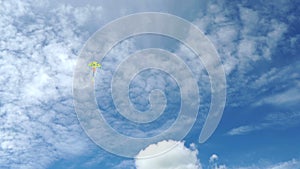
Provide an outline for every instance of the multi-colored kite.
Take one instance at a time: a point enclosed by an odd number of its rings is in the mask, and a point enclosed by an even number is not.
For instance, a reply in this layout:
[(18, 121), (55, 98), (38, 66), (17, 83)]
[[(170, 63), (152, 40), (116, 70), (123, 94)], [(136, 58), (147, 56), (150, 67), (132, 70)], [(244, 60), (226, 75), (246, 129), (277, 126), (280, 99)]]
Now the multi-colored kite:
[(97, 68), (101, 68), (103, 66), (101, 64), (95, 61), (92, 62), (87, 65), (90, 67), (92, 67), (92, 74), (93, 72), (92, 76), (92, 80), (94, 83), (95, 73), (96, 75), (96, 70)]

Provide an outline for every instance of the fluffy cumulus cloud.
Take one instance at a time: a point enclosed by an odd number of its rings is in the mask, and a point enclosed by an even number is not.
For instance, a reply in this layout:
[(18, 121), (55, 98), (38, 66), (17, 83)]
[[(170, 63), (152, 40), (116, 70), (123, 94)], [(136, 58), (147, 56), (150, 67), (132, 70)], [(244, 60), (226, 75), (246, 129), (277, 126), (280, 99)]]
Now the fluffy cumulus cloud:
[(227, 166), (223, 164), (219, 164), (218, 159), (219, 161), (219, 156), (216, 154), (212, 154), (209, 159), (209, 164), (208, 168), (211, 169), (228, 169), (228, 168)]
[[(184, 143), (182, 142), (178, 142), (170, 140), (168, 141), (162, 141), (156, 144), (149, 145), (148, 147), (141, 151), (140, 152), (136, 157), (135, 164), (137, 169), (154, 169), (152, 168), (161, 169), (202, 169), (201, 164), (200, 164), (198, 159), (197, 158), (198, 151), (185, 147)], [(156, 156), (147, 158), (139, 158), (142, 157), (150, 156), (159, 152), (167, 148), (174, 146), (175, 144), (175, 147), (169, 151), (166, 152)]]
[(211, 162), (211, 163), (216, 161), (216, 159), (217, 161), (219, 157), (217, 156), (219, 155), (214, 154), (210, 156), (212, 157), (209, 158), (209, 162)]

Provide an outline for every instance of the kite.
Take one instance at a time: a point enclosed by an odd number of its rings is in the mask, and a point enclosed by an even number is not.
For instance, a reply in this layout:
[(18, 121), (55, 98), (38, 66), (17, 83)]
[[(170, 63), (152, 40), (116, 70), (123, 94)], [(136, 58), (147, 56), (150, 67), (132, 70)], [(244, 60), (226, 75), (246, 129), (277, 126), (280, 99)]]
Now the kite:
[(96, 70), (97, 68), (101, 68), (102, 67), (101, 64), (95, 61), (92, 62), (87, 65), (90, 67), (92, 67), (92, 73), (93, 71), (92, 78), (93, 83), (94, 81)]

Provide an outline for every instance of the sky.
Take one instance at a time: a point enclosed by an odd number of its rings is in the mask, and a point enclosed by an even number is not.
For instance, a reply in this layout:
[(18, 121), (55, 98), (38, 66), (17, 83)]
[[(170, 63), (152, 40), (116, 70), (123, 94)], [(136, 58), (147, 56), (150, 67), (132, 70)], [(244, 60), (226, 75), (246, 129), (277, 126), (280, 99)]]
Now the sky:
[[(83, 1), (62, 0), (58, 2), (37, 0), (23, 1), (8, 1), (0, 0), (0, 113), (0, 169), (96, 169), (108, 168), (119, 169), (146, 169), (150, 168), (169, 169), (300, 169), (300, 114), (299, 110), (300, 92), (300, 63), (299, 56), (300, 36), (299, 1), (295, 0), (260, 1), (190, 0), (182, 2), (168, 0), (141, 1), (137, 0), (127, 1), (97, 1), (93, 0)], [(128, 91), (116, 90), (118, 95), (126, 92), (134, 108), (140, 111), (146, 111), (151, 107), (148, 98), (153, 89), (164, 90), (165, 100), (157, 103), (165, 105), (165, 109), (157, 121), (146, 124), (138, 125), (123, 117), (114, 104), (111, 88), (113, 77), (119, 66), (126, 57), (137, 51), (149, 48), (160, 48), (180, 57), (190, 69), (198, 87), (194, 93), (199, 93), (200, 103), (194, 125), (182, 140), (165, 139), (148, 145), (132, 158), (122, 157), (106, 151), (93, 142), (80, 125), (74, 106), (73, 85), (74, 74), (80, 53), (87, 41), (100, 28), (117, 18), (138, 12), (161, 12), (175, 15), (187, 20), (201, 30), (214, 46), (219, 55), (226, 78), (226, 103), (221, 121), (212, 136), (205, 143), (199, 143), (199, 136), (209, 111), (212, 93), (209, 75), (205, 66), (188, 47), (176, 40), (168, 37), (148, 34), (129, 38), (116, 45), (101, 62), (104, 67), (96, 72), (95, 97), (103, 116), (116, 131), (129, 136), (142, 138), (156, 135), (172, 126), (180, 112), (180, 91), (187, 90), (180, 87), (181, 79), (177, 79), (162, 70), (152, 69), (145, 69), (131, 79)], [(165, 149), (175, 144), (178, 145), (160, 156), (144, 159), (138, 158)]]

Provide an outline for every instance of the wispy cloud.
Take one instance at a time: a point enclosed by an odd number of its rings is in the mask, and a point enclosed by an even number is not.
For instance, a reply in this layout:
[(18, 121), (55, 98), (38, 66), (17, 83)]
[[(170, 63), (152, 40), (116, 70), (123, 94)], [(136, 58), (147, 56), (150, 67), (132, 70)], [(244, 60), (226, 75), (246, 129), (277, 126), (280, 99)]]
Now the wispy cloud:
[(300, 168), (300, 163), (299, 159), (293, 159), (288, 161), (282, 162), (281, 162), (274, 164), (267, 164), (269, 165), (261, 164), (262, 165), (258, 164), (254, 164), (250, 166), (245, 166), (241, 167), (241, 166), (230, 167), (230, 169), (232, 168), (233, 169), (296, 169)]
[(299, 159), (292, 159), (288, 161), (274, 163), (268, 162), (265, 161), (264, 163), (258, 162), (254, 164), (249, 164), (251, 165), (246, 166), (235, 164), (219, 164), (218, 159), (220, 158), (215, 154), (214, 154), (210, 157), (214, 159), (213, 161), (210, 161), (210, 165), (207, 167), (210, 169), (297, 169), (300, 167), (300, 163)]
[(228, 135), (241, 135), (246, 134), (253, 131), (257, 130), (262, 129), (262, 126), (250, 126), (246, 125), (248, 126), (242, 126), (235, 128), (234, 128), (227, 132)]
[(274, 165), (272, 165), (266, 168), (269, 169), (295, 169), (300, 168), (300, 161), (295, 159), (292, 159), (292, 160), (284, 162), (279, 163)]
[(298, 105), (300, 101), (300, 86), (297, 88), (291, 88), (287, 90), (280, 93), (277, 93), (273, 95), (266, 97), (255, 103), (254, 105), (258, 106), (268, 104), (270, 104), (278, 106), (285, 106)]
[(265, 117), (261, 123), (257, 124), (240, 126), (232, 129), (225, 134), (229, 135), (244, 135), (254, 131), (262, 130), (272, 128), (285, 129), (296, 126), (296, 125), (300, 124), (300, 112), (277, 112), (275, 113), (271, 113), (266, 116)]

